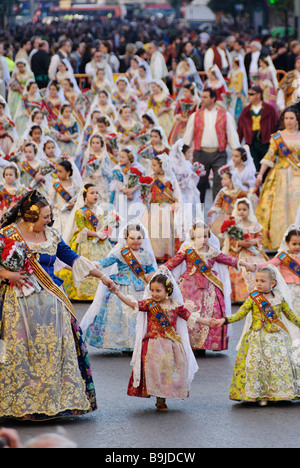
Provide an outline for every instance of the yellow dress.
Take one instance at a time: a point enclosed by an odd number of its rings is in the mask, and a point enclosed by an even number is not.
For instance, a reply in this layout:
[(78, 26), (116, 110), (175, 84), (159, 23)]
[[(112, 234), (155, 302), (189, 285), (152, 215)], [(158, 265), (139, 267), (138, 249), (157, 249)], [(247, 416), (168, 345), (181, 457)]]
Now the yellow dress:
[[(284, 234), (287, 228), (295, 222), (297, 211), (300, 204), (300, 170), (290, 164), (289, 160), (279, 151), (273, 136), (271, 138), (269, 150), (261, 162), (266, 164), (271, 168), (263, 185), (256, 210), (256, 216), (258, 221), (262, 226), (263, 239), (262, 244), (265, 249), (277, 251), (281, 243)], [(298, 159), (300, 155), (300, 141), (296, 141), (290, 142), (286, 139), (285, 143)]]
[[(78, 230), (73, 236), (69, 244), (72, 250), (74, 250), (77, 254), (86, 258), (92, 261), (98, 261), (106, 257), (109, 253), (111, 249), (111, 246), (108, 240), (102, 241), (99, 239), (97, 243), (94, 242), (95, 237), (88, 237), (85, 232), (87, 229), (95, 232), (95, 228), (87, 218), (82, 210), (78, 210), (75, 215), (75, 219)], [(90, 277), (85, 278), (78, 289), (74, 285), (72, 272), (64, 269), (60, 271), (57, 275), (64, 281), (63, 285), (67, 295), (71, 300), (86, 301), (93, 301), (100, 280), (98, 278)]]

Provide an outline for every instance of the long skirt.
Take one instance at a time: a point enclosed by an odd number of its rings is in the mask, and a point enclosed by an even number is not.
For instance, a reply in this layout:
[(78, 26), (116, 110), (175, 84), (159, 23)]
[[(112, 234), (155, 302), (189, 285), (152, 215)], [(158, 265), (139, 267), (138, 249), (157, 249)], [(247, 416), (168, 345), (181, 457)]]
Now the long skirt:
[(96, 409), (96, 399), (89, 361), (81, 330), (77, 321), (60, 301), (53, 295), (44, 290), (38, 293), (34, 293), (27, 297), (18, 298), (13, 288), (2, 284), (0, 303), (2, 307), (1, 338), (4, 349), (1, 356), (0, 365), (0, 417), (40, 420), (56, 417), (85, 414)]

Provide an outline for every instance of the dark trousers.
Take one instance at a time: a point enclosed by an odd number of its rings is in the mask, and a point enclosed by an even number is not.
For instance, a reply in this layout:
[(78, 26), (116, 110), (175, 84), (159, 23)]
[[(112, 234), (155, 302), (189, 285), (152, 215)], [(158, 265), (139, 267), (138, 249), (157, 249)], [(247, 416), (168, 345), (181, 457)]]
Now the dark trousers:
[(269, 143), (265, 144), (261, 143), (261, 141), (257, 139), (254, 139), (252, 144), (250, 145), (249, 146), (250, 150), (256, 169), (257, 172), (261, 171), (260, 170), (260, 161), (263, 159), (269, 148)]
[(218, 174), (218, 170), (227, 163), (227, 155), (226, 151), (222, 152), (208, 152), (195, 150), (193, 156), (194, 162), (198, 162), (204, 165), (206, 171), (206, 175), (200, 178), (199, 182), (197, 187), (200, 192), (200, 197), (201, 203), (205, 203), (205, 197), (206, 191), (209, 186), (209, 176), (211, 168), (213, 172), (213, 200), (215, 199), (218, 193), (222, 188), (220, 175)]

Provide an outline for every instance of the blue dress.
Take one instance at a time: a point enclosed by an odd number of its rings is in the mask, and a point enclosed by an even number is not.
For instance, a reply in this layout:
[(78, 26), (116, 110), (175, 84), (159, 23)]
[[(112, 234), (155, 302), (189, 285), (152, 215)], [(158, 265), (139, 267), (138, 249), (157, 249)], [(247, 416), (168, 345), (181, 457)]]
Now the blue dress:
[[(96, 409), (96, 398), (89, 360), (81, 329), (74, 315), (59, 296), (50, 290), (53, 283), (61, 289), (62, 280), (54, 274), (54, 263), (57, 258), (74, 268), (74, 261), (83, 262), (83, 260), (65, 244), (56, 230), (48, 227), (46, 233), (47, 241), (37, 244), (27, 242), (28, 247), (41, 267), (39, 272), (32, 275), (32, 288), (31, 292), (20, 291), (6, 280), (1, 281), (0, 298), (0, 342), (5, 353), (0, 354), (0, 417), (8, 417), (38, 420), (56, 417), (83, 414)], [(8, 236), (14, 240), (15, 224), (0, 230), (0, 240)], [(42, 280), (43, 271), (47, 273), (47, 280)]]
[[(97, 348), (109, 349), (113, 349), (121, 351), (133, 351), (135, 340), (135, 332), (137, 312), (123, 303), (116, 295), (112, 293), (106, 288), (100, 306), (99, 311), (95, 316), (86, 331), (86, 341), (91, 345)], [(137, 301), (142, 300), (146, 284), (142, 279), (136, 276), (127, 264), (119, 251), (107, 257), (99, 262), (103, 268), (114, 266), (115, 273), (110, 274), (110, 278), (119, 286), (120, 290), (124, 295), (134, 297)], [(141, 248), (138, 253), (133, 252), (137, 260), (144, 270), (146, 275), (155, 271), (154, 262), (150, 254)], [(91, 308), (96, 307), (93, 302)], [(90, 313), (88, 309), (87, 315)]]

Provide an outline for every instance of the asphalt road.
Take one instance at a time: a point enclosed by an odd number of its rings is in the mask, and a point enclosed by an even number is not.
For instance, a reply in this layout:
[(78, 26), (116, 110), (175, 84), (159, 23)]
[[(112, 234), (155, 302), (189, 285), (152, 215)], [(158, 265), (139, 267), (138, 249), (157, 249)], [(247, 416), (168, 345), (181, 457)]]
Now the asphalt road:
[[(130, 357), (111, 351), (101, 351), (89, 347), (92, 368), (96, 389), (99, 409), (95, 412), (84, 416), (41, 423), (0, 421), (0, 425), (17, 429), (22, 442), (44, 432), (54, 432), (59, 427), (64, 427), (69, 438), (76, 442), (79, 448), (129, 449), (138, 448), (169, 449), (180, 448), (184, 449), (197, 448), (294, 448), (300, 447), (299, 430), (300, 402), (274, 403), (262, 408), (254, 404), (236, 403), (228, 399), (231, 378), (236, 355), (235, 347), (239, 339), (243, 323), (234, 324), (228, 351), (220, 353), (208, 352), (206, 357), (197, 359), (199, 370), (194, 379), (189, 399), (180, 401), (168, 400), (169, 413), (158, 413), (155, 408), (155, 398), (145, 399), (126, 396), (127, 386), (131, 371)], [(87, 307), (85, 303), (77, 303), (75, 307), (78, 318), (82, 317)], [(233, 312), (238, 309), (234, 306)]]

